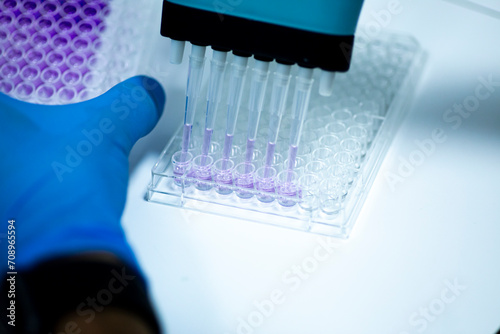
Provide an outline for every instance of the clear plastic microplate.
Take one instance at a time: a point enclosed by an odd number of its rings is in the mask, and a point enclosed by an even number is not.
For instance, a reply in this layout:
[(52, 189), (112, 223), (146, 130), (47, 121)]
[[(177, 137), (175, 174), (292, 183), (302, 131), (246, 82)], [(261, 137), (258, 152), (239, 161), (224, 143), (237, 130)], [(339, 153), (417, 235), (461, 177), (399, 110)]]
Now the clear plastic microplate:
[[(245, 89), (238, 117), (230, 161), (225, 163), (221, 160), (226, 126), (227, 93), (222, 95), (208, 156), (201, 155), (205, 117), (206, 99), (200, 99), (193, 126), (189, 152), (181, 154), (182, 125), (166, 147), (152, 170), (152, 178), (146, 198), (150, 201), (210, 213), (343, 238), (348, 237), (390, 143), (406, 111), (424, 62), (424, 53), (412, 37), (388, 34), (355, 46), (350, 71), (336, 75), (333, 96), (325, 97), (319, 94), (319, 71), (315, 71), (312, 91), (306, 120), (303, 125), (296, 159), (293, 163), (293, 171), (289, 171), (288, 153), (292, 120), (291, 111), (297, 68), (292, 68), (292, 79), (271, 166), (264, 164), (268, 135), (270, 92), (266, 92), (251, 164), (245, 158), (246, 137), (248, 122), (248, 89)], [(273, 62), (270, 69), (272, 74), (277, 65)], [(248, 72), (253, 68), (250, 61)], [(247, 86), (250, 75), (246, 75)], [(268, 87), (272, 86), (271, 78)]]

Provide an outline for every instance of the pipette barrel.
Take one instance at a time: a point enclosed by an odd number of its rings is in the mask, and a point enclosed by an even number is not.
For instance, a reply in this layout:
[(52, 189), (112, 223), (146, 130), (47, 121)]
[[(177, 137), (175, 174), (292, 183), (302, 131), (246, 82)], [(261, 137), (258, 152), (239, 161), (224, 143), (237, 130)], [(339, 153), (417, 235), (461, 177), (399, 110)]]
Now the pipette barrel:
[(171, 41), (170, 62), (172, 64), (181, 64), (184, 52), (185, 45), (185, 41), (183, 41), (172, 39)]

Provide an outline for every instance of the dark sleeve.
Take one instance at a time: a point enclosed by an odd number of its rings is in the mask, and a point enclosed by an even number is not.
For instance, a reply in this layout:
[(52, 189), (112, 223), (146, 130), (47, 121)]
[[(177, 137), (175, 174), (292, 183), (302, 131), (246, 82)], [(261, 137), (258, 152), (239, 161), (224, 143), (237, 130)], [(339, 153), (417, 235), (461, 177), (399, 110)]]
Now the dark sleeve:
[[(18, 272), (15, 278), (15, 327), (8, 324), (9, 318), (2, 314), (2, 326), (10, 333), (21, 333), (25, 334), (46, 333), (52, 332), (58, 320), (65, 316), (75, 315), (86, 323), (90, 323), (98, 313), (102, 312), (107, 308), (121, 309), (136, 315), (142, 319), (155, 334), (160, 334), (160, 328), (147, 293), (145, 281), (137, 271), (125, 264), (101, 262), (91, 260), (70, 258), (62, 258), (45, 262), (26, 272)], [(7, 276), (2, 278), (2, 288), (0, 302), (2, 310), (6, 310), (11, 299), (7, 299), (7, 294), (11, 286)]]

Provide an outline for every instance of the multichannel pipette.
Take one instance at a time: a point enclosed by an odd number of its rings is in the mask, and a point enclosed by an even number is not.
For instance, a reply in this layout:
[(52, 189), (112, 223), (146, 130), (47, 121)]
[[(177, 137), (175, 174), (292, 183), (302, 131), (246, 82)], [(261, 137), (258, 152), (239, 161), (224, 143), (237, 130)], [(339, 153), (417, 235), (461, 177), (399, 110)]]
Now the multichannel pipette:
[(228, 100), (227, 113), (226, 132), (223, 151), (223, 159), (229, 159), (231, 154), (232, 144), (235, 129), (244, 85), (244, 81), (246, 74), (247, 65), (248, 61), (248, 57), (242, 57), (234, 55), (233, 62), (232, 61), (229, 82)]
[(275, 148), (278, 137), (278, 133), (282, 117), (285, 107), (290, 80), (290, 76), (291, 66), (278, 63), (275, 71), (273, 75), (273, 81), (270, 104), (269, 107), (270, 117), (268, 135), (268, 142), (266, 150), (265, 166), (270, 167), (274, 158)]
[(191, 133), (194, 120), (196, 104), (200, 93), (202, 80), (205, 56), (205, 47), (199, 46), (193, 44), (190, 57), (187, 82), (186, 97), (185, 112), (183, 133), (182, 142), (182, 152), (188, 152)]
[[(198, 45), (210, 45), (214, 49), (222, 52), (231, 51), (235, 54), (229, 79), (226, 133), (223, 151), (223, 159), (229, 159), (231, 155), (232, 143), (243, 87), (248, 57), (255, 56), (256, 78), (252, 85), (255, 92), (250, 95), (251, 108), (249, 120), (247, 139), (246, 161), (252, 161), (253, 149), (267, 78), (267, 69), (263, 71), (264, 61), (276, 60), (280, 64), (298, 64), (300, 68), (295, 91), (289, 155), (289, 170), (293, 169), (302, 127), (305, 117), (312, 81), (312, 68), (319, 68), (323, 71), (320, 77), (319, 92), (324, 96), (332, 93), (334, 75), (336, 71), (344, 72), (349, 69), (353, 47), (354, 35), (363, 0), (319, 0), (297, 1), (278, 0), (274, 1), (260, 0), (244, 1), (223, 12), (210, 0), (164, 0), (161, 27), (161, 34), (172, 39), (171, 63), (181, 63), (185, 40)], [(203, 65), (202, 47), (193, 47), (190, 63), (182, 152), (187, 152), (193, 119), (196, 96), (199, 92)], [(279, 127), (280, 112), (272, 111), (274, 120), (270, 127), (270, 144), (266, 154), (266, 167), (272, 156), (276, 134)], [(207, 110), (206, 132), (202, 152), (207, 153), (213, 128), (211, 124), (213, 116), (212, 111)], [(286, 95), (287, 79), (282, 79), (283, 83), (273, 102), (279, 105)], [(217, 94), (217, 88), (212, 94)]]
[(298, 1), (278, 0), (226, 1), (200, 0), (164, 0), (161, 28), (161, 35), (172, 38), (172, 49), (171, 58), (173, 62), (180, 62), (182, 58), (183, 41), (190, 41), (200, 45), (210, 45), (220, 51), (231, 51), (240, 56), (254, 55), (259, 60), (273, 60), (285, 64), (297, 64), (303, 67), (312, 68), (319, 67), (323, 71), (320, 77), (319, 92), (324, 96), (332, 93), (334, 75), (336, 71), (345, 72), (349, 68), (354, 41), (354, 34), (361, 9), (364, 0), (318, 0)]
[(269, 62), (265, 61), (255, 60), (250, 86), (249, 107), (249, 114), (247, 136), (247, 142), (245, 158), (245, 162), (249, 163), (252, 162), (255, 143), (260, 117), (268, 79)]
[(223, 76), (226, 64), (227, 52), (224, 52), (213, 50), (213, 53), (211, 62), (209, 83), (208, 85), (207, 102), (204, 137), (202, 147), (202, 155), (207, 156), (209, 151), (216, 115), (218, 104), (220, 100), (221, 91), (222, 91)]

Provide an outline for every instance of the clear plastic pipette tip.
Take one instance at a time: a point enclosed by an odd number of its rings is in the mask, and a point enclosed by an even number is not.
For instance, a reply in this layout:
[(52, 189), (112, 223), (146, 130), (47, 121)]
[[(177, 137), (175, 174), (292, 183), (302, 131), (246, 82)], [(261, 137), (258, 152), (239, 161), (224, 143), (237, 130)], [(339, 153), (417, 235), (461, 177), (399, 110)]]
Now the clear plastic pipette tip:
[(222, 89), (223, 77), (226, 64), (227, 52), (224, 52), (213, 50), (213, 53), (211, 62), (209, 83), (207, 95), (207, 102), (204, 137), (202, 147), (202, 155), (208, 155), (216, 116), (217, 109)]
[(249, 115), (247, 137), (247, 141), (246, 154), (245, 158), (246, 162), (251, 162), (253, 158), (253, 154), (254, 148), (260, 116), (262, 111), (262, 107), (267, 85), (269, 70), (269, 62), (265, 61), (255, 60), (250, 86), (249, 109)]
[(246, 74), (246, 70), (248, 62), (248, 57), (235, 56), (232, 61), (229, 82), (229, 87), (227, 113), (226, 133), (223, 151), (223, 159), (229, 159), (232, 146), (232, 141), (234, 133), (238, 114), (244, 85), (244, 81)]
[(183, 133), (182, 150), (183, 152), (187, 152), (189, 148), (189, 144), (193, 122), (194, 120), (196, 104), (198, 98), (200, 94), (203, 72), (206, 47), (194, 45), (192, 46), (189, 64), (186, 93), (186, 99), (184, 123)]
[(290, 134), (290, 143), (288, 159), (288, 170), (293, 170), (295, 163), (303, 125), (306, 117), (313, 80), (312, 78), (313, 74), (313, 69), (301, 67), (299, 67), (299, 71), (297, 75), (292, 107), (292, 122)]
[(289, 87), (291, 66), (278, 63), (275, 71), (273, 75), (273, 81), (270, 106), (269, 105), (270, 113), (270, 118), (268, 136), (268, 144), (266, 150), (266, 154), (265, 163), (267, 167), (271, 166), (274, 156), (276, 142), (278, 137), (278, 133), (282, 117), (284, 111)]

